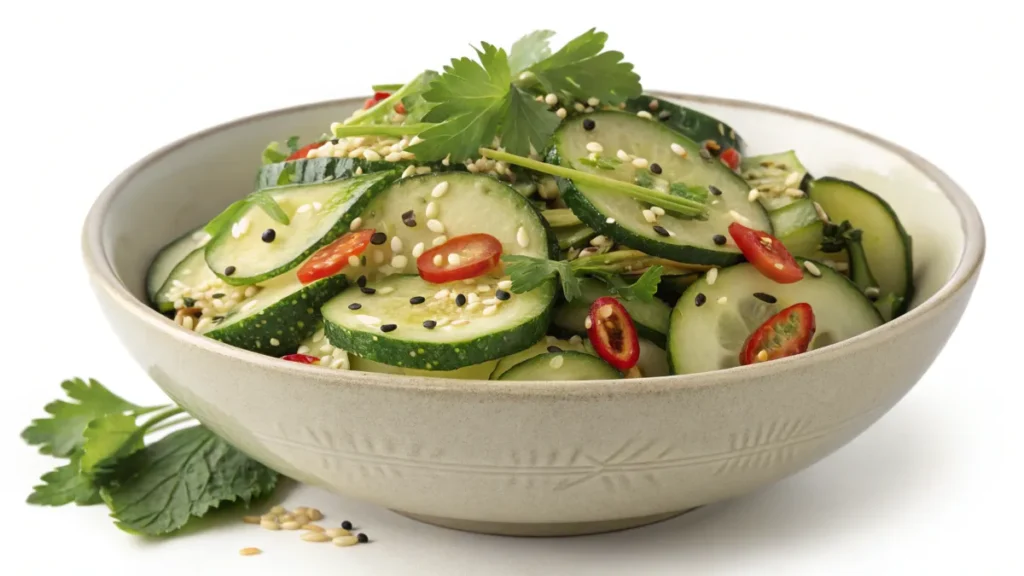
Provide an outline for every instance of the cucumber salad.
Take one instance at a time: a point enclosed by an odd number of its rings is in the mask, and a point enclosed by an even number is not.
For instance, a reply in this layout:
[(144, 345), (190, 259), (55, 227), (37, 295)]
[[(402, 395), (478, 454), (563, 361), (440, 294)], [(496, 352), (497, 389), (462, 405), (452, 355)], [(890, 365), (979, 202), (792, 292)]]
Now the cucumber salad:
[(794, 150), (750, 156), (746, 142), (728, 122), (644, 92), (638, 75), (620, 52), (605, 49), (606, 34), (591, 29), (554, 51), (549, 30), (526, 34), (507, 50), (484, 42), (473, 57), (454, 58), (439, 71), (427, 70), (406, 83), (375, 86), (361, 108), (306, 142), (295, 136), (266, 145), (251, 194), (235, 201), (200, 229), (190, 231), (161, 250), (150, 266), (147, 280), (150, 303), (181, 327), (243, 349), (321, 368), (458, 378), (509, 380), (582, 380), (649, 377), (706, 372), (796, 355), (856, 336), (904, 313), (912, 293), (911, 241), (893, 210), (882, 198), (851, 181), (811, 173)]

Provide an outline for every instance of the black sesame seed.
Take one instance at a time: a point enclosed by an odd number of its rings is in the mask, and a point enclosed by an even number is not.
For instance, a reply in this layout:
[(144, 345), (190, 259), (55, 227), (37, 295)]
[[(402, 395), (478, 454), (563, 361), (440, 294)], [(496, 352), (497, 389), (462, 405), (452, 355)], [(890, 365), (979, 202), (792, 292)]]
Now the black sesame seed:
[(756, 292), (752, 294), (756, 298), (765, 302), (769, 304), (773, 304), (777, 302), (777, 298), (769, 294), (760, 292)]
[(371, 235), (370, 241), (372, 245), (379, 245), (384, 244), (387, 240), (387, 235), (383, 232), (376, 232)]
[(273, 228), (269, 228), (262, 233), (261, 238), (264, 242), (268, 243), (273, 242), (276, 238), (276, 232)]
[(415, 296), (409, 299), (410, 304), (415, 305), (421, 304), (425, 302), (425, 297), (421, 296)]
[(585, 119), (584, 119), (582, 124), (584, 129), (588, 131), (592, 130), (595, 128), (596, 124), (594, 120), (589, 118)]
[(661, 166), (656, 163), (652, 163), (649, 168), (652, 173), (657, 174), (661, 174), (663, 170)]
[(222, 298), (226, 295), (223, 293), (219, 293), (219, 292), (214, 294), (210, 297), (213, 299), (217, 299)]
[(547, 351), (550, 353), (560, 353), (564, 351), (560, 348), (560, 347), (552, 345), (547, 347)]
[(726, 244), (727, 240), (725, 236), (720, 234), (717, 234), (713, 236), (713, 240), (715, 244), (720, 246)]
[(189, 308), (194, 306), (196, 301), (192, 298), (185, 297), (183, 300), (185, 307), (189, 307)]
[(341, 523), (341, 528), (345, 529), (346, 530), (351, 530), (353, 526), (351, 522), (347, 520), (346, 520)]
[(225, 276), (230, 276), (234, 274), (236, 271), (236, 267), (234, 266), (227, 266), (224, 271)]
[(367, 282), (367, 278), (365, 275), (361, 275), (356, 281), (357, 285), (361, 288), (366, 286)]
[(332, 139), (331, 141), (332, 145), (336, 145), (338, 144), (340, 140), (338, 139)]
[(402, 222), (408, 227), (415, 227), (417, 224), (414, 210), (409, 210), (401, 215)]
[(368, 536), (364, 533), (359, 533), (357, 536), (357, 541), (364, 544), (369, 542), (369, 540)]
[(429, 329), (433, 329), (437, 326), (437, 322), (433, 320), (425, 320), (422, 324), (424, 328)]
[(720, 189), (713, 185), (709, 185), (708, 188), (709, 192), (713, 195), (717, 196), (721, 196), (722, 195), (722, 191)]
[(360, 303), (351, 303), (348, 307), (348, 309), (353, 310), (358, 310), (362, 307)]
[(458, 294), (456, 297), (455, 301), (456, 305), (460, 307), (465, 305), (467, 301), (466, 295), (462, 294)]
[(218, 324), (222, 322), (225, 318), (225, 316), (221, 315), (217, 315), (219, 316), (214, 316), (212, 319), (213, 322)]
[(397, 329), (397, 325), (395, 324), (385, 324), (380, 327), (381, 331), (386, 333), (389, 332), (393, 331)]
[(360, 287), (361, 292), (364, 294), (370, 295), (375, 294), (376, 290), (376, 289), (369, 287), (368, 287), (362, 286), (364, 287)]
[(669, 236), (669, 232), (663, 227), (659, 225), (654, 225), (653, 228), (656, 233), (660, 235), (665, 237)]
[(695, 304), (698, 308), (699, 307), (706, 303), (706, 296), (702, 293), (698, 293), (695, 298)]
[(498, 288), (495, 292), (495, 296), (498, 300), (505, 301), (511, 298), (511, 294), (506, 291)]

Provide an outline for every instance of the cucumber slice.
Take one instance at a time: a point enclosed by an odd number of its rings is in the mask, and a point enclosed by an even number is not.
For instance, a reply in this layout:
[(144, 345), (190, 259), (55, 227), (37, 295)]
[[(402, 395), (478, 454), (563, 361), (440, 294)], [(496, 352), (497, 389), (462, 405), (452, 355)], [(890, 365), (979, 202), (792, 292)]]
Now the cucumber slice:
[[(683, 295), (672, 312), (668, 346), (671, 365), (675, 374), (699, 373), (739, 366), (739, 352), (747, 337), (768, 318), (790, 305), (801, 302), (809, 303), (814, 310), (817, 329), (809, 349), (816, 349), (844, 340), (881, 325), (883, 320), (872, 304), (851, 281), (823, 265), (819, 265), (820, 277), (807, 273), (801, 281), (789, 284), (779, 284), (763, 276), (749, 262), (719, 270), (716, 282), (709, 286), (705, 276), (694, 283)], [(775, 297), (777, 302), (770, 304), (755, 297), (753, 293), (764, 293)], [(696, 303), (698, 294), (703, 294), (705, 303), (699, 307)]]
[(472, 233), (489, 233), (501, 242), (504, 254), (518, 254), (546, 258), (557, 258), (557, 244), (554, 236), (536, 208), (514, 189), (492, 177), (461, 172), (452, 172), (403, 178), (372, 199), (362, 211), (363, 226), (384, 233), (386, 238), (383, 244), (370, 246), (366, 252), (368, 277), (379, 271), (388, 274), (418, 274), (415, 254), (454, 237)]
[[(582, 296), (557, 306), (552, 318), (552, 328), (561, 334), (586, 336), (587, 331), (584, 324), (591, 305), (598, 298), (611, 295), (605, 284), (593, 278), (585, 278), (580, 281)], [(632, 318), (638, 335), (662, 346), (665, 345), (671, 313), (671, 308), (661, 300), (653, 299), (649, 303), (638, 300), (627, 301), (620, 298), (616, 298), (625, 308)]]
[[(549, 161), (603, 176), (630, 182), (649, 180), (655, 178), (649, 168), (638, 169), (630, 163), (617, 160), (617, 150), (646, 159), (649, 164), (658, 164), (662, 171), (656, 182), (685, 184), (691, 187), (714, 186), (722, 195), (708, 195), (709, 216), (706, 220), (686, 219), (667, 214), (658, 218), (657, 225), (670, 236), (663, 236), (643, 214), (648, 205), (618, 192), (583, 184), (578, 186), (567, 180), (559, 179), (563, 200), (583, 222), (596, 231), (620, 243), (651, 255), (688, 263), (710, 265), (727, 265), (741, 261), (742, 255), (734, 244), (717, 245), (714, 241), (715, 235), (727, 235), (727, 228), (734, 220), (733, 211), (747, 226), (770, 232), (771, 226), (766, 213), (758, 203), (748, 201), (749, 186), (717, 159), (702, 159), (700, 145), (655, 122), (622, 112), (601, 112), (587, 115), (585, 119), (596, 123), (592, 130), (586, 130), (580, 118), (564, 122), (554, 136), (554, 145), (549, 154)], [(602, 159), (607, 159), (608, 170), (586, 160), (591, 152), (586, 148), (591, 141), (603, 146)], [(685, 158), (673, 151), (673, 143), (687, 152)]]
[(540, 213), (551, 228), (559, 228), (574, 227), (582, 224), (572, 211), (566, 208), (554, 209), (545, 210)]
[[(296, 267), (317, 250), (349, 231), (350, 225), (373, 196), (383, 191), (396, 176), (395, 171), (356, 177), (341, 181), (320, 184), (279, 187), (267, 191), (289, 218), (289, 225), (284, 225), (274, 220), (260, 207), (251, 203), (236, 215), (231, 226), (227, 226), (206, 246), (206, 260), (211, 269), (228, 284), (237, 285), (254, 284), (272, 278)], [(274, 230), (273, 240), (268, 242), (263, 236), (266, 230)], [(224, 271), (234, 267), (230, 275)]]
[(550, 381), (570, 381), (615, 379), (622, 378), (622, 374), (603, 360), (596, 356), (581, 352), (565, 351), (556, 353), (545, 353), (538, 355), (515, 366), (502, 374), (499, 380), (510, 381), (529, 381), (533, 380)]
[(182, 236), (161, 249), (154, 258), (147, 272), (146, 284), (149, 301), (155, 304), (157, 294), (169, 277), (176, 266), (180, 263), (191, 253), (198, 248), (203, 247), (212, 238), (200, 227)]
[(671, 375), (668, 359), (668, 355), (665, 349), (648, 340), (642, 338), (639, 340), (640, 348), (640, 352), (638, 361), (636, 366), (640, 371), (642, 377), (657, 377)]
[(497, 364), (498, 360), (491, 360), (478, 364), (468, 366), (450, 371), (435, 371), (404, 368), (381, 363), (353, 355), (350, 358), (352, 370), (408, 376), (419, 376), (473, 380), (487, 380)]
[(821, 206), (831, 221), (837, 224), (848, 220), (854, 228), (862, 230), (862, 244), (870, 271), (879, 284), (880, 299), (889, 314), (896, 317), (905, 312), (913, 295), (913, 277), (912, 242), (895, 212), (885, 200), (855, 183), (837, 178), (823, 177), (812, 182), (810, 189), (810, 198)]
[(172, 269), (164, 283), (157, 291), (152, 300), (154, 307), (163, 314), (174, 310), (174, 303), (177, 298), (176, 293), (181, 292), (181, 288), (186, 286), (193, 287), (206, 284), (219, 283), (219, 279), (206, 264), (204, 248), (200, 247), (193, 250)]
[[(774, 212), (804, 198), (811, 177), (793, 150), (778, 153), (749, 157), (741, 160), (740, 170), (745, 181), (759, 192), (758, 201), (770, 212)], [(777, 235), (785, 232), (775, 228)], [(802, 195), (795, 195), (798, 191)]]
[(303, 286), (294, 275), (288, 274), (273, 279), (261, 285), (257, 294), (240, 302), (237, 306), (223, 314), (223, 320), (207, 324), (197, 331), (209, 337), (240, 348), (277, 357), (296, 352), (304, 339), (315, 332), (320, 318), (320, 306), (347, 287), (347, 278), (341, 274), (328, 277)]
[[(732, 147), (742, 154), (746, 151), (746, 144), (733, 128), (713, 117), (698, 111), (649, 95), (643, 95), (626, 101), (625, 110), (634, 113), (646, 111), (666, 126), (694, 141), (700, 143), (709, 140), (715, 141), (723, 150)], [(652, 101), (657, 102), (652, 107)]]
[(532, 346), (526, 349), (498, 360), (496, 365), (490, 376), (491, 380), (498, 380), (503, 374), (517, 365), (536, 356), (554, 351), (551, 347), (556, 347), (562, 350), (586, 353), (594, 355), (593, 351), (585, 345), (585, 341), (580, 338), (574, 338), (567, 340), (559, 339), (553, 336), (546, 336)]
[[(331, 343), (361, 357), (389, 365), (425, 370), (453, 370), (509, 355), (529, 347), (541, 337), (547, 327), (555, 294), (555, 284), (552, 279), (530, 292), (513, 295), (503, 302), (492, 297), (496, 278), (479, 277), (471, 286), (461, 282), (433, 284), (411, 275), (394, 275), (366, 285), (376, 291), (372, 295), (358, 289), (347, 290), (330, 301), (322, 309), (327, 335)], [(413, 297), (424, 297), (426, 302), (411, 304)], [(432, 329), (423, 324), (427, 321), (438, 323)], [(464, 297), (466, 304), (459, 306)]]
[(596, 232), (584, 225), (567, 228), (558, 228), (553, 231), (560, 250), (567, 250), (571, 248), (579, 248), (587, 245), (592, 238), (596, 237)]

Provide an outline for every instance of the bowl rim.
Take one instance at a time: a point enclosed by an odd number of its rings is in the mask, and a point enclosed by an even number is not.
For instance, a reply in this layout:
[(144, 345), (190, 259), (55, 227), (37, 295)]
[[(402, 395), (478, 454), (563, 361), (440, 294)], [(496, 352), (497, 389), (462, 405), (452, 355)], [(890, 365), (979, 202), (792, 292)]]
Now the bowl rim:
[(335, 386), (339, 383), (424, 392), (451, 392), (492, 396), (605, 396), (663, 394), (679, 390), (752, 382), (806, 365), (823, 362), (875, 345), (913, 330), (970, 282), (979, 272), (985, 255), (986, 233), (976, 206), (963, 189), (940, 169), (911, 151), (871, 133), (811, 114), (773, 105), (707, 95), (651, 90), (646, 93), (664, 98), (768, 112), (823, 125), (866, 140), (899, 156), (934, 181), (959, 214), (964, 237), (960, 258), (952, 274), (940, 288), (923, 302), (895, 320), (841, 342), (799, 355), (764, 363), (693, 374), (650, 377), (635, 380), (625, 387), (620, 380), (554, 381), (520, 381), (504, 383), (491, 380), (475, 380), (330, 370), (281, 360), (239, 348), (184, 330), (131, 294), (118, 278), (103, 245), (103, 229), (108, 207), (138, 173), (167, 155), (204, 137), (255, 121), (325, 107), (360, 104), (362, 97), (323, 100), (251, 114), (192, 133), (149, 153), (124, 170), (109, 183), (95, 200), (87, 215), (82, 229), (81, 246), (86, 269), (95, 290), (103, 290), (108, 297), (140, 321), (188, 346), (239, 361), (248, 362), (262, 369), (311, 384)]

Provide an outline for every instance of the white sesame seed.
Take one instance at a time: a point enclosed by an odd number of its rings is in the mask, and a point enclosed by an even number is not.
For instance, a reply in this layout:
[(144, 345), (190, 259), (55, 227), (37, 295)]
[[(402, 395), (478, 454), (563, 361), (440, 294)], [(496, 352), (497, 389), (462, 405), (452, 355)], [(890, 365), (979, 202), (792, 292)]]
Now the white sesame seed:
[(688, 154), (687, 150), (684, 147), (677, 143), (672, 143), (670, 146), (672, 152), (682, 157), (686, 157)]
[(320, 346), (319, 351), (320, 353), (329, 354), (333, 351), (333, 346), (330, 344), (324, 344)]
[(351, 221), (350, 226), (350, 231), (354, 231), (358, 230), (361, 226), (363, 221), (361, 217), (357, 217)]
[(560, 108), (556, 111), (556, 116), (561, 119), (563, 119), (567, 117), (567, 113), (566, 109), (564, 107)]
[(512, 287), (512, 283), (511, 280), (503, 280), (498, 283), (498, 288), (504, 290), (508, 290)]
[(797, 188), (787, 188), (784, 193), (788, 196), (796, 198), (801, 198), (804, 196), (804, 192)]
[(812, 262), (808, 261), (804, 261), (804, 266), (807, 271), (811, 274), (816, 277), (820, 277), (821, 273), (820, 269)]
[(393, 252), (398, 253), (402, 252), (404, 247), (401, 238), (397, 236), (392, 236), (390, 244)]
[(757, 201), (760, 195), (760, 192), (755, 188), (751, 189), (748, 193), (748, 202), (753, 202)]
[(317, 543), (326, 542), (332, 539), (325, 534), (317, 531), (312, 531), (301, 534), (300, 538), (305, 541)]
[(589, 330), (592, 326), (592, 320), (590, 316), (588, 315), (585, 319), (584, 326), (585, 324), (585, 328)]
[(594, 107), (598, 106), (600, 104), (600, 100), (598, 98), (594, 97), (590, 97), (587, 101), (587, 105)]
[(734, 210), (729, 210), (729, 214), (732, 219), (736, 222), (749, 227), (753, 225), (746, 217)]
[(429, 202), (426, 207), (425, 211), (425, 215), (429, 218), (436, 218), (439, 213), (439, 205), (435, 202)]
[(492, 297), (493, 298), (488, 298), (481, 301), (483, 305), (488, 306), (495, 306), (500, 305), (501, 301), (499, 299)]
[(633, 159), (625, 151), (620, 149), (616, 152), (616, 157), (623, 162), (629, 162)]
[(826, 213), (819, 203), (813, 202), (814, 208), (819, 219), (823, 222), (828, 223), (829, 219)]
[(633, 159), (631, 163), (635, 168), (642, 169), (647, 168), (649, 164), (648, 160), (644, 158), (638, 157)]
[(425, 250), (425, 246), (423, 242), (419, 242), (415, 244), (411, 252), (412, 255), (415, 259), (422, 255)]
[(280, 525), (276, 521), (268, 519), (263, 519), (260, 523), (261, 527), (267, 530), (275, 531), (280, 530)]
[(405, 268), (408, 262), (407, 257), (403, 255), (396, 255), (392, 258), (390, 263), (392, 267), (400, 270), (401, 269)]
[(791, 187), (799, 183), (802, 178), (801, 174), (798, 172), (792, 172), (787, 175), (785, 180), (785, 184), (787, 187)]
[(609, 217), (605, 219), (606, 224), (615, 224), (616, 221), (615, 218)]
[(644, 209), (642, 212), (644, 219), (649, 223), (654, 223), (657, 221), (657, 217), (652, 210), (648, 209)]
[(369, 161), (377, 161), (381, 160), (380, 154), (375, 151), (368, 148), (363, 151), (362, 155), (365, 159)]
[(479, 168), (477, 167), (475, 163), (470, 163), (468, 164), (467, 165), (467, 170), (471, 173), (477, 173), (479, 172)]
[(717, 303), (720, 304), (725, 304), (728, 302), (728, 298), (725, 296), (721, 296), (723, 297), (718, 298)]
[(435, 254), (432, 260), (432, 262), (435, 266), (440, 267), (443, 263), (443, 258), (441, 254)]
[(636, 115), (639, 117), (650, 120), (654, 118), (653, 117), (648, 111), (640, 110), (642, 111), (638, 111)]
[(254, 286), (247, 286), (244, 291), (244, 298), (250, 298), (256, 295), (258, 291), (258, 288)]
[(439, 220), (435, 219), (429, 219), (427, 222), (427, 228), (431, 231), (442, 235), (445, 231), (445, 226)]
[(443, 289), (434, 294), (434, 298), (438, 300), (442, 300), (448, 297), (450, 293), (451, 292), (447, 289)]
[(416, 135), (409, 141), (409, 146), (413, 146), (423, 142), (423, 140), (417, 135)]
[(473, 312), (479, 309), (484, 305), (478, 300), (473, 302), (468, 303), (464, 308), (465, 312)]
[(599, 309), (598, 313), (601, 319), (606, 319), (610, 317), (614, 312), (613, 308), (609, 305), (605, 305)]
[(447, 260), (448, 264), (455, 266), (461, 264), (461, 258), (459, 254), (454, 252), (447, 255)]
[(718, 268), (711, 268), (706, 275), (706, 281), (709, 286), (714, 285), (717, 279), (718, 275)]
[(309, 346), (303, 345), (297, 349), (297, 353), (300, 354), (307, 354), (311, 351), (310, 350)]
[(364, 324), (369, 326), (378, 325), (382, 322), (380, 319), (374, 316), (366, 315), (356, 315), (356, 319)]
[(415, 171), (417, 175), (422, 175), (431, 173), (432, 170), (430, 166), (418, 166)]
[(483, 309), (482, 314), (484, 316), (490, 316), (496, 313), (497, 311), (497, 305), (490, 305)]
[(608, 238), (603, 235), (599, 235), (592, 238), (590, 242), (591, 246), (599, 247), (608, 242)]
[(448, 167), (446, 166), (450, 166), (450, 158), (451, 154), (448, 154), (442, 161), (442, 165)]
[(270, 340), (269, 341), (272, 346), (278, 346), (280, 345), (280, 341), (276, 338), (270, 338)]
[(458, 319), (451, 322), (452, 327), (453, 326), (460, 326), (465, 325), (470, 323), (470, 321), (466, 319)]
[(558, 98), (556, 94), (552, 93), (548, 93), (544, 98), (544, 102), (549, 106), (553, 106), (558, 103)]
[(402, 156), (401, 152), (393, 152), (388, 154), (383, 158), (388, 162), (397, 162), (401, 160)]
[(352, 535), (348, 535), (346, 536), (342, 536), (332, 539), (332, 543), (336, 546), (342, 547), (346, 547), (356, 545), (358, 541), (357, 537)]
[(525, 248), (529, 246), (529, 237), (524, 227), (520, 226), (517, 231), (516, 238), (518, 243), (521, 247)]
[(587, 106), (584, 110), (585, 113), (590, 113), (594, 112), (594, 108), (589, 106)]
[(476, 302), (480, 300), (479, 296), (474, 292), (469, 292), (471, 293), (468, 293), (467, 301), (470, 303)]
[(477, 284), (475, 288), (477, 292), (485, 293), (491, 291), (491, 289), (490, 285), (483, 283), (479, 284)]
[(650, 209), (655, 215), (660, 217), (665, 215), (665, 210), (662, 208), (658, 206), (652, 206)]
[(322, 204), (319, 202), (314, 201), (313, 203), (312, 201), (312, 207), (314, 211), (318, 211), (322, 208)]
[(191, 331), (194, 327), (194, 320), (193, 316), (185, 315), (182, 319), (182, 326), (186, 329)]
[(575, 103), (574, 104), (574, 109), (578, 112), (584, 112), (585, 107), (583, 103), (577, 102)]
[(869, 297), (878, 297), (880, 294), (880, 288), (873, 286), (871, 286), (864, 289), (864, 294)]
[(410, 165), (405, 169), (401, 175), (401, 178), (406, 178), (411, 176), (415, 174), (416, 168), (416, 166), (412, 165)]
[(564, 363), (564, 358), (562, 355), (558, 355), (550, 360), (549, 365), (552, 369), (557, 369), (561, 368)]
[(586, 150), (593, 153), (599, 153), (603, 152), (603, 147), (600, 143), (593, 141), (586, 143)]
[(377, 293), (382, 295), (386, 295), (391, 293), (395, 291), (395, 288), (391, 286), (386, 286), (379, 289), (378, 289)]
[(448, 181), (443, 181), (436, 185), (431, 192), (431, 196), (434, 198), (439, 198), (445, 195), (449, 188), (449, 184)]
[(442, 245), (446, 243), (448, 239), (446, 235), (442, 235), (435, 237), (432, 241), (432, 246), (437, 247)]
[(354, 255), (350, 255), (348, 258), (348, 262), (349, 266), (355, 267), (359, 267), (361, 262), (359, 257)]

